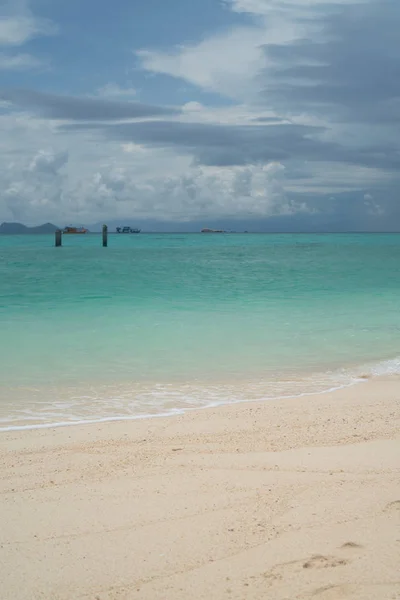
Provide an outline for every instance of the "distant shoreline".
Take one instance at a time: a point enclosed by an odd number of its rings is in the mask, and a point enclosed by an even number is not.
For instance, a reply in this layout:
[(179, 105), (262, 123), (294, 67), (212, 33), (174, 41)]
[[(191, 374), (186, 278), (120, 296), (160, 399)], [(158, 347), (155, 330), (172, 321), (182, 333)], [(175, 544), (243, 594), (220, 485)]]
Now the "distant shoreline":
[[(313, 231), (248, 231), (244, 232), (238, 231), (232, 232), (226, 231), (218, 235), (303, 235), (387, 235), (395, 235), (400, 234), (400, 230), (398, 231)], [(198, 231), (145, 231), (141, 230), (141, 235), (145, 234), (158, 235), (205, 235)], [(27, 236), (50, 235), (54, 235), (55, 230), (50, 232), (35, 231), (13, 232), (8, 232), (0, 231), (0, 236)], [(89, 231), (84, 235), (97, 235), (101, 234), (101, 230), (94, 231)], [(109, 231), (108, 235), (118, 235), (118, 233), (114, 231)]]

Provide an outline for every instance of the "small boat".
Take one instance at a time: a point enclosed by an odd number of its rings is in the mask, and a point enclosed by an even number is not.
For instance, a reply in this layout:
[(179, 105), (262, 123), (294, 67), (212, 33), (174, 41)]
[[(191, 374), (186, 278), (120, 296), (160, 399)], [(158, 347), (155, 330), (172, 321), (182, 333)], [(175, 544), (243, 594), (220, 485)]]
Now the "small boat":
[(206, 228), (205, 228), (201, 230), (201, 233), (227, 233), (223, 230), (217, 230)]
[(132, 228), (128, 226), (124, 226), (126, 227), (117, 227), (116, 230), (117, 233), (124, 233), (137, 234), (141, 232), (141, 229), (136, 228)]
[(84, 228), (85, 227), (80, 227), (66, 226), (63, 231), (63, 234), (84, 234), (88, 233), (88, 229)]

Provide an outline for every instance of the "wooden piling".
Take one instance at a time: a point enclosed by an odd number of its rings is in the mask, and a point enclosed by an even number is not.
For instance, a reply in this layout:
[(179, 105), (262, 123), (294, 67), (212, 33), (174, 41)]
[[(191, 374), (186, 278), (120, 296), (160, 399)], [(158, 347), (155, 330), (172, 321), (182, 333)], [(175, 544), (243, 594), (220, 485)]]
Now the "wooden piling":
[(58, 229), (58, 230), (55, 231), (55, 246), (57, 247), (61, 247), (62, 245), (62, 231)]
[(108, 243), (108, 229), (107, 225), (103, 225), (102, 234), (102, 243), (103, 247), (107, 247)]

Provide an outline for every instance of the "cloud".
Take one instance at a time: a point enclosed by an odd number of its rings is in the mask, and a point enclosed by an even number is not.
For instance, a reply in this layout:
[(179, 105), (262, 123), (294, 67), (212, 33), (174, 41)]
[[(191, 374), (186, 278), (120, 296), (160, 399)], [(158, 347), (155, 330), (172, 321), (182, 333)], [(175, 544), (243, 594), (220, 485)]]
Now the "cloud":
[(106, 139), (123, 142), (125, 144), (133, 143), (149, 147), (170, 148), (179, 153), (190, 153), (197, 163), (210, 166), (228, 166), (254, 164), (264, 164), (271, 161), (286, 161), (335, 162), (348, 163), (359, 166), (383, 169), (381, 177), (386, 177), (386, 171), (400, 169), (400, 155), (395, 148), (380, 146), (372, 146), (366, 149), (350, 148), (324, 137), (324, 128), (316, 126), (289, 123), (243, 124), (221, 124), (213, 122), (150, 120), (129, 123), (106, 124), (94, 123), (72, 124), (60, 127), (60, 131), (67, 132), (97, 131)]
[[(64, 131), (98, 130), (111, 139), (127, 142), (131, 141), (140, 144), (174, 148), (178, 151), (184, 151), (192, 153), (200, 163), (211, 166), (239, 165), (288, 159), (298, 152), (302, 152), (304, 157), (319, 160), (322, 146), (326, 151), (327, 144), (311, 137), (319, 133), (319, 128), (299, 125), (271, 125), (267, 126), (223, 125), (212, 123), (169, 121), (145, 121), (144, 122), (103, 125), (96, 124), (68, 125), (63, 128)], [(332, 146), (331, 155), (335, 151)]]
[(258, 166), (213, 167), (201, 166), (185, 167), (175, 174), (147, 172), (144, 176), (132, 165), (120, 166), (102, 165), (97, 161), (77, 179), (70, 167), (67, 154), (49, 150), (42, 150), (27, 161), (24, 169), (11, 167), (3, 172), (3, 193), (0, 199), (0, 212), (4, 219), (23, 220), (29, 223), (37, 223), (50, 220), (60, 225), (70, 222), (87, 223), (103, 220), (131, 219), (133, 214), (137, 224), (150, 220), (167, 223), (166, 228), (171, 227), (168, 223), (187, 223), (189, 229), (192, 222), (205, 225), (220, 223), (224, 227), (241, 228), (240, 223), (247, 223), (246, 228), (284, 228), (305, 230), (309, 228), (353, 228), (391, 226), (393, 218), (385, 221), (385, 213), (376, 202), (371, 210), (372, 194), (354, 196), (340, 192), (333, 198), (326, 195), (295, 194), (287, 192), (287, 184), (291, 177), (282, 163), (276, 162)]
[[(240, 161), (274, 160), (289, 161), (338, 162), (381, 170), (377, 180), (385, 178), (390, 170), (395, 182), (400, 165), (400, 153), (398, 149), (398, 137), (400, 133), (400, 58), (398, 39), (400, 20), (400, 3), (396, 0), (292, 0), (225, 0), (228, 8), (251, 19), (247, 27), (239, 26), (203, 37), (200, 42), (178, 46), (164, 52), (148, 49), (138, 53), (142, 67), (148, 71), (186, 80), (204, 91), (212, 91), (249, 107), (253, 111), (253, 122), (267, 125), (285, 123), (295, 125), (321, 126), (323, 130), (296, 135), (290, 145), (285, 135), (291, 129), (277, 129), (284, 137), (275, 141), (271, 152), (270, 130), (265, 128), (261, 136), (255, 128), (246, 139), (235, 137), (235, 145), (222, 151), (222, 147), (212, 148), (210, 142), (206, 157), (201, 149), (196, 154), (201, 161), (230, 164)], [(256, 110), (270, 113), (256, 115)]]
[(11, 70), (16, 71), (30, 69), (43, 68), (47, 66), (46, 61), (41, 60), (35, 57), (30, 54), (24, 53), (12, 54), (8, 54), (0, 52), (0, 70)]
[(142, 67), (148, 71), (181, 78), (205, 90), (210, 90), (234, 99), (270, 108), (282, 117), (296, 116), (305, 114), (326, 119), (330, 122), (394, 123), (398, 126), (400, 119), (400, 56), (398, 40), (398, 31), (400, 24), (400, 3), (396, 0), (310, 0), (293, 0), (286, 2), (279, 0), (230, 0), (225, 3), (235, 12), (250, 14), (254, 25), (246, 27), (235, 26), (229, 30), (206, 37), (196, 44), (178, 46), (171, 51), (142, 50), (138, 54)]
[(141, 62), (142, 67), (151, 73), (159, 73), (186, 80), (192, 84), (209, 91), (215, 91), (234, 98), (244, 98), (249, 96), (249, 90), (254, 88), (254, 74), (260, 71), (265, 65), (265, 59), (262, 47), (265, 38), (263, 30), (250, 27), (241, 27), (230, 31), (210, 37), (196, 45), (188, 46), (179, 46), (171, 52), (163, 52), (147, 50), (141, 50), (136, 53)]
[(398, 28), (400, 24), (400, 5), (390, 0), (383, 3), (372, 0), (359, 4), (344, 4), (334, 13), (315, 13), (314, 19), (319, 22), (324, 40), (305, 39), (295, 40), (290, 44), (266, 44), (263, 51), (270, 66), (263, 74), (265, 84), (262, 93), (264, 101), (280, 107), (291, 114), (305, 112), (324, 116), (333, 122), (338, 121), (375, 123), (392, 122), (398, 125), (400, 120), (400, 56), (398, 41)]
[(143, 104), (135, 102), (121, 102), (97, 98), (66, 96), (28, 90), (18, 89), (10, 90), (2, 89), (0, 93), (0, 99), (5, 101), (18, 108), (29, 110), (45, 118), (51, 119), (85, 121), (134, 119), (148, 117), (179, 114), (179, 110), (174, 108)]
[(8, 15), (0, 13), (0, 46), (20, 46), (26, 43), (35, 37), (53, 35), (57, 34), (57, 28), (50, 20), (35, 18), (31, 14), (19, 15)]
[(54, 175), (56, 175), (62, 167), (66, 165), (68, 161), (68, 153), (67, 151), (56, 153), (47, 151), (41, 151), (35, 155), (31, 162), (29, 166), (29, 171), (36, 173), (44, 173)]
[[(47, 65), (46, 60), (41, 60), (28, 53), (9, 52), (9, 48), (18, 47), (25, 45), (33, 39), (37, 37), (55, 35), (57, 32), (57, 26), (48, 19), (42, 19), (34, 16), (25, 0), (14, 0), (4, 1), (0, 2), (0, 70), (15, 71), (40, 68)], [(7, 51), (1, 51), (1, 48), (7, 49)]]
[(41, 215), (45, 221), (45, 215), (52, 217), (58, 214), (63, 201), (65, 182), (65, 175), (59, 172), (68, 163), (68, 152), (59, 153), (49, 150), (47, 151), (40, 151), (32, 157), (30, 164), (21, 169), (12, 164), (7, 168), (3, 182), (3, 203), (9, 214), (14, 220), (24, 220), (28, 216)]
[(364, 203), (367, 208), (367, 212), (369, 215), (376, 216), (381, 216), (386, 212), (383, 208), (375, 199), (370, 193), (368, 193), (364, 195)]
[(282, 2), (282, 0), (224, 0), (224, 3), (235, 12), (242, 13), (246, 13), (258, 16), (276, 16), (277, 11), (281, 14), (289, 13), (294, 14), (296, 10), (302, 13), (297, 12), (296, 17), (300, 14), (309, 15), (312, 9), (324, 7), (331, 11), (336, 9), (342, 5), (348, 5), (365, 4), (369, 0), (334, 0), (334, 2), (331, 0), (290, 0), (290, 2)]
[[(110, 81), (87, 96), (69, 96), (30, 90), (10, 89), (0, 91), (0, 219), (19, 216), (31, 222), (52, 219), (58, 223), (129, 217), (179, 222), (239, 219), (295, 219), (303, 225), (318, 217), (320, 224), (331, 222), (343, 228), (391, 228), (400, 221), (398, 197), (400, 164), (399, 140), (400, 92), (398, 30), (400, 22), (400, 3), (391, 0), (228, 0), (224, 4), (235, 13), (235, 25), (164, 50), (148, 47), (136, 53), (144, 73), (130, 72), (134, 82)], [(12, 47), (46, 33), (44, 23), (31, 16), (24, 3), (23, 15), (34, 18), (36, 28), (8, 31), (8, 49), (3, 55), (3, 64), (20, 71), (36, 58)], [(138, 82), (147, 95), (154, 92), (186, 100), (181, 109), (132, 102)], [(183, 96), (179, 79), (190, 83)], [(185, 31), (185, 39), (190, 39), (190, 31)]]
[(3, 198), (5, 205), (12, 217), (19, 219), (23, 216), (31, 221), (38, 221), (58, 215), (58, 219), (87, 221), (94, 218), (118, 218), (133, 214), (139, 219), (153, 218), (157, 216), (159, 220), (189, 221), (198, 218), (249, 217), (292, 214), (305, 208), (286, 198), (283, 186), (284, 166), (275, 162), (264, 166), (220, 168), (214, 167), (193, 167), (182, 174), (146, 177), (139, 179), (131, 169), (120, 167), (104, 167), (93, 171), (77, 181), (69, 180), (68, 175), (64, 170), (68, 162), (68, 154), (42, 150), (30, 160), (29, 165), (21, 171), (9, 170)]
[(115, 83), (110, 82), (103, 86), (97, 90), (97, 94), (102, 97), (109, 98), (115, 98), (132, 97), (136, 95), (137, 93), (136, 89), (132, 87), (122, 87)]
[[(160, 73), (183, 79), (199, 87), (237, 99), (253, 100), (262, 89), (265, 76), (274, 65), (265, 52), (266, 47), (279, 45), (290, 46), (308, 38), (319, 44), (324, 38), (324, 26), (323, 17), (334, 12), (340, 4), (346, 4), (347, 0), (336, 2), (293, 0), (286, 2), (282, 0), (227, 0), (224, 4), (234, 12), (251, 14), (254, 24), (246, 26), (237, 26), (206, 36), (198, 43), (179, 45), (173, 49), (165, 52), (149, 49), (142, 49), (136, 53), (144, 69), (153, 73)], [(360, 0), (366, 2), (370, 0)]]
[[(331, 164), (321, 163), (318, 170), (315, 163), (297, 163), (272, 161), (262, 164), (215, 166), (190, 164), (187, 155), (175, 154), (164, 148), (111, 142), (103, 146), (90, 137), (90, 143), (84, 136), (85, 132), (76, 131), (75, 136), (52, 135), (47, 122), (32, 121), (24, 117), (18, 126), (25, 124), (21, 133), (26, 145), (26, 151), (13, 151), (19, 148), (17, 124), (12, 127), (15, 142), (0, 146), (0, 220), (21, 220), (31, 224), (50, 220), (61, 225), (71, 222), (90, 224), (100, 220), (130, 219), (134, 215), (137, 222), (150, 219), (167, 223), (187, 223), (194, 222), (235, 228), (234, 220), (248, 223), (245, 228), (262, 228), (268, 226), (263, 219), (281, 218), (280, 227), (307, 229), (307, 220), (318, 218), (317, 224), (326, 228), (328, 222), (352, 224), (353, 229), (368, 218), (374, 219), (373, 228), (380, 222), (392, 227), (398, 199), (380, 176), (379, 171), (340, 164), (334, 169)], [(34, 151), (34, 146), (46, 140), (57, 142), (57, 146)], [(368, 194), (373, 194), (382, 210), (370, 209)], [(336, 189), (335, 200), (329, 200), (329, 189)]]

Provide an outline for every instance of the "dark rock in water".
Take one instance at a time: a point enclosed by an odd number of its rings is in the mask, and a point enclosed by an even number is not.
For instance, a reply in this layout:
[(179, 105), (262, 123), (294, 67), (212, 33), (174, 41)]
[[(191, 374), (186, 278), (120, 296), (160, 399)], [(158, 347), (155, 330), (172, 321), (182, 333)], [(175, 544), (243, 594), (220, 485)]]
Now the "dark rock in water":
[(50, 223), (46, 223), (38, 226), (29, 227), (20, 223), (11, 223), (3, 222), (0, 226), (0, 234), (16, 235), (25, 234), (48, 234), (53, 233), (59, 228), (55, 225)]

